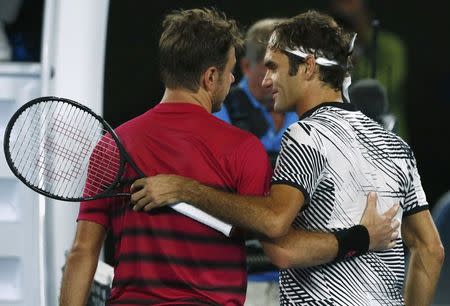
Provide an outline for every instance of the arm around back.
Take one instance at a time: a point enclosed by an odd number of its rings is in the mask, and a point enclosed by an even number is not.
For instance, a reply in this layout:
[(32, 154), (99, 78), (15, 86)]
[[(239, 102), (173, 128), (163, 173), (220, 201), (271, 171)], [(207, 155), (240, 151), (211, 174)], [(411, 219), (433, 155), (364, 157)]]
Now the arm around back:
[(230, 168), (229, 173), (233, 176), (235, 184), (234, 189), (238, 194), (227, 193), (201, 184), (193, 180), (174, 175), (160, 175), (139, 179), (131, 187), (132, 196), (131, 200), (135, 210), (143, 209), (147, 211), (159, 207), (184, 201), (189, 203), (206, 212), (224, 221), (266, 237), (275, 238), (285, 235), (303, 203), (303, 195), (294, 188), (287, 185), (272, 185), (269, 196), (260, 196), (269, 192), (269, 183), (272, 172), (267, 155), (260, 141), (255, 137), (250, 137), (235, 150), (228, 163)]
[(137, 180), (132, 187), (132, 202), (136, 211), (142, 209), (149, 211), (155, 208), (184, 201), (189, 203), (206, 212), (222, 220), (260, 235), (273, 239), (283, 236), (287, 233), (295, 217), (303, 204), (303, 196), (292, 187), (287, 185), (276, 185), (272, 186), (270, 195), (264, 197), (250, 196), (245, 196), (224, 192), (208, 186), (203, 185), (193, 180), (175, 175), (158, 175)]

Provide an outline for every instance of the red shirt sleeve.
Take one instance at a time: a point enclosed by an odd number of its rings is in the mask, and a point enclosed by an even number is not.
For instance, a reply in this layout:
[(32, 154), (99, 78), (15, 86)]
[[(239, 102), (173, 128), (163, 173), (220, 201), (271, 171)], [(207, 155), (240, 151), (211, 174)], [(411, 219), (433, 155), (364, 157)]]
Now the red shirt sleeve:
[(81, 220), (94, 222), (103, 226), (108, 230), (111, 226), (110, 213), (110, 208), (113, 204), (114, 198), (106, 198), (104, 199), (95, 200), (91, 201), (81, 202), (78, 216), (77, 221)]

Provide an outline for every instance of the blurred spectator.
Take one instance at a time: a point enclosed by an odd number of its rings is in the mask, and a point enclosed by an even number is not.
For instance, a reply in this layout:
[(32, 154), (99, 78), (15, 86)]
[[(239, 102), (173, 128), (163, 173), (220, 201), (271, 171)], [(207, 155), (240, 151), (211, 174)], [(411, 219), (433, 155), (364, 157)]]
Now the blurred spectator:
[(11, 60), (12, 54), (12, 50), (7, 34), (5, 30), (5, 24), (14, 22), (16, 19), (23, 0), (0, 0), (0, 61), (7, 61)]
[(389, 107), (389, 103), (386, 90), (382, 84), (377, 79), (362, 79), (357, 81), (350, 87), (349, 94), (351, 103), (355, 104), (358, 110), (359, 110), (367, 116), (381, 124), (386, 129), (395, 133), (397, 133), (396, 117), (388, 111)]
[(221, 111), (214, 115), (242, 129), (249, 131), (255, 135), (260, 139), (269, 155), (273, 166), (274, 165), (280, 146), (282, 136), (285, 129), (298, 120), (298, 116), (294, 112), (286, 113), (277, 113), (273, 111), (273, 102), (271, 89), (262, 87), (262, 81), (266, 73), (266, 69), (263, 62), (267, 43), (274, 25), (283, 19), (265, 19), (258, 21), (249, 28), (246, 34), (245, 41), (245, 54), (241, 60), (240, 67), (243, 74), (243, 78), (238, 85), (232, 88), (224, 103)]
[(41, 41), (43, 17), (43, 12), (44, 0), (0, 0), (0, 60), (27, 62), (40, 62)]
[[(358, 35), (354, 52), (354, 67), (352, 75), (353, 80), (370, 77), (378, 79), (383, 86), (387, 89), (390, 103), (390, 112), (396, 117), (398, 134), (404, 139), (408, 138), (405, 115), (404, 92), (404, 84), (407, 72), (407, 53), (403, 42), (399, 37), (392, 33), (384, 30), (374, 30), (371, 13), (365, 0), (331, 0), (330, 4), (331, 14), (339, 24), (342, 24), (347, 30), (356, 32)], [(376, 40), (377, 44), (374, 44), (374, 33), (378, 32)], [(376, 63), (374, 68), (372, 63)]]
[(4, 30), (4, 26), (2, 21), (0, 21), (0, 61), (6, 61), (10, 60), (11, 56), (11, 50), (9, 42), (5, 31)]

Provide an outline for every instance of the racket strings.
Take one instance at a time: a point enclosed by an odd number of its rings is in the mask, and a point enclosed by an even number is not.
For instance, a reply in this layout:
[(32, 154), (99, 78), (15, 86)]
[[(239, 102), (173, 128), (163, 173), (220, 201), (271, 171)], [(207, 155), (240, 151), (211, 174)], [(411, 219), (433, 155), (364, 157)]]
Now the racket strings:
[[(49, 138), (42, 146), (43, 150), (40, 150), (37, 156), (36, 166), (34, 170), (42, 169), (45, 176), (49, 177), (54, 180), (56, 180), (60, 177), (67, 179), (71, 178), (74, 179), (80, 176), (84, 172), (84, 167), (80, 162), (80, 156), (69, 150), (63, 145), (56, 144), (56, 142)], [(117, 150), (112, 150), (108, 142), (100, 140), (98, 145), (108, 144), (102, 155), (100, 155), (94, 151), (91, 155), (88, 148), (84, 146), (80, 151), (81, 158), (91, 157), (93, 168), (92, 174), (93, 178), (106, 180), (107, 182), (111, 182), (115, 177), (117, 173), (117, 168), (120, 163), (119, 154)], [(73, 167), (71, 172), (61, 173), (55, 173), (59, 167), (55, 163), (57, 159), (53, 157), (55, 155), (65, 158), (68, 161), (73, 163)], [(107, 159), (112, 166), (105, 166), (101, 172), (97, 170), (106, 165), (102, 162), (97, 162), (95, 161), (105, 159), (105, 155), (109, 156)], [(36, 136), (31, 145), (39, 145), (40, 141)], [(49, 169), (49, 165), (55, 165), (54, 170)], [(109, 184), (103, 184), (103, 188), (109, 186)], [(28, 172), (24, 177), (28, 177), (30, 173)], [(21, 163), (25, 166), (29, 166), (29, 164)], [(33, 175), (37, 173), (35, 172), (30, 174)], [(49, 155), (48, 152), (52, 152)]]
[(121, 165), (120, 153), (117, 144), (107, 132), (99, 120), (87, 112), (70, 104), (54, 101), (49, 103), (39, 103), (32, 106), (19, 116), (11, 131), (10, 142), (10, 154), (15, 166), (18, 171), (30, 184), (47, 192), (61, 197), (74, 198), (93, 196), (109, 188), (115, 181)]

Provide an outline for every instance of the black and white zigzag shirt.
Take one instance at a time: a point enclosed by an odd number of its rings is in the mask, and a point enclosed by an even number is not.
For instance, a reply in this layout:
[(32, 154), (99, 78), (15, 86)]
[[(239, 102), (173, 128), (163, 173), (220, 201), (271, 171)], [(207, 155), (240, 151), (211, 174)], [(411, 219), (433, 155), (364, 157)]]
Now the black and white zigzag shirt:
[[(378, 208), (382, 213), (395, 203), (400, 202), (399, 219), (429, 208), (422, 188), (413, 153), (407, 144), (394, 134), (387, 131), (347, 103), (330, 102), (322, 104), (303, 115), (302, 119), (288, 128), (283, 137), (281, 150), (276, 166), (272, 184), (287, 184), (299, 188), (305, 196), (305, 205), (294, 221), (294, 227), (316, 231), (331, 232), (358, 224), (365, 208), (367, 193), (375, 190), (378, 195)], [(403, 243), (399, 237), (396, 248), (380, 252), (369, 252), (362, 256), (339, 262), (310, 268), (282, 270), (280, 274), (280, 305), (355, 305), (360, 306), (371, 305), (404, 305), (402, 294), (405, 270)]]

